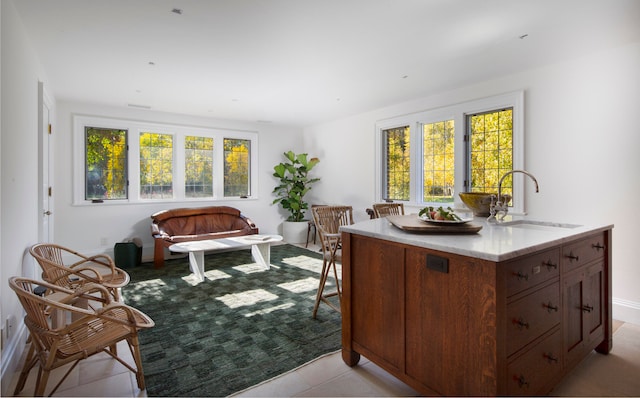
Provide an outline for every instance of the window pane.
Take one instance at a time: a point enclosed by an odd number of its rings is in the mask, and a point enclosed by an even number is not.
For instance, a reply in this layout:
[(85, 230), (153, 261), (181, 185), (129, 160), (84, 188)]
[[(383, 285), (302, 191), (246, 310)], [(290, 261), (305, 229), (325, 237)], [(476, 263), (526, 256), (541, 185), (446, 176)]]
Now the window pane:
[(455, 132), (453, 120), (447, 120), (423, 125), (423, 202), (452, 202), (454, 191), (454, 168), (455, 164), (454, 149), (454, 134)]
[(250, 178), (249, 173), (250, 161), (250, 140), (238, 139), (231, 139), (225, 138), (223, 143), (224, 147), (224, 197), (232, 197), (249, 196)]
[(127, 199), (127, 163), (126, 142), (127, 130), (85, 127), (85, 200), (101, 199), (102, 200)]
[(385, 149), (385, 163), (386, 167), (385, 174), (386, 182), (385, 186), (384, 199), (393, 200), (410, 200), (410, 130), (409, 126), (402, 127), (383, 130), (383, 137)]
[[(470, 167), (469, 174), (470, 186), (468, 190), (474, 192), (497, 192), (499, 180), (505, 173), (513, 169), (513, 110), (511, 108), (503, 110), (468, 116), (470, 151)], [(501, 192), (512, 195), (511, 175), (504, 180)]]
[(190, 198), (213, 197), (213, 138), (192, 136), (185, 136), (185, 197)]
[(169, 134), (161, 134), (149, 132), (144, 132), (140, 134), (140, 197), (144, 199), (164, 199), (173, 197), (173, 136)]

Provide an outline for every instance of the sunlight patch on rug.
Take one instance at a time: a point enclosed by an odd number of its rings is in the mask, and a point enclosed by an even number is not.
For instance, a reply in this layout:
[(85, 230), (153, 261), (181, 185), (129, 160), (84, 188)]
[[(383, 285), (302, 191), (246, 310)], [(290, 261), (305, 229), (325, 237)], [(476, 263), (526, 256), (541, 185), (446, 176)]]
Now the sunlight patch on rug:
[(250, 274), (260, 272), (267, 272), (269, 271), (262, 266), (257, 263), (247, 263), (249, 264), (244, 264), (232, 267), (234, 269), (240, 272), (242, 272), (246, 274)]
[(276, 285), (281, 288), (289, 291), (293, 293), (300, 293), (317, 290), (319, 283), (319, 279), (311, 277), (307, 278)]
[[(161, 279), (151, 279), (144, 281), (140, 282), (140, 288), (144, 289), (144, 296), (155, 297), (159, 297), (160, 298), (164, 296), (164, 292), (167, 286), (165, 282)], [(143, 295), (143, 294), (137, 294), (134, 299), (140, 299)]]
[(276, 300), (278, 296), (263, 289), (256, 289), (242, 292), (229, 294), (215, 298), (220, 301), (230, 308), (235, 308), (254, 305), (258, 303)]
[(303, 255), (299, 255), (301, 256), (283, 258), (282, 261), (283, 263), (305, 270), (313, 272), (320, 274), (322, 267), (323, 260)]

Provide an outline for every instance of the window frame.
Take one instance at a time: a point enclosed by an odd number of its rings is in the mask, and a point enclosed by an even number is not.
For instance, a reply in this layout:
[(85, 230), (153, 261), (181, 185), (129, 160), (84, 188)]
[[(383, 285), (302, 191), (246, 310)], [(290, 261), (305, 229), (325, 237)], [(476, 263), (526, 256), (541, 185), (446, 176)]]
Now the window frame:
[[(465, 208), (457, 194), (464, 191), (465, 168), (467, 167), (465, 137), (467, 135), (466, 116), (503, 108), (513, 108), (513, 169), (524, 169), (524, 90), (511, 92), (407, 114), (401, 116), (378, 120), (375, 125), (375, 168), (376, 172), (375, 181), (375, 200), (384, 201), (385, 183), (384, 169), (385, 165), (384, 130), (405, 126), (410, 126), (411, 163), (410, 170), (411, 185), (409, 201), (403, 201), (406, 205), (419, 207), (432, 206), (439, 206), (443, 203), (423, 202), (422, 163), (422, 144), (423, 124), (453, 119), (455, 128), (454, 149), (455, 156), (454, 185), (454, 208)], [(524, 192), (524, 180), (520, 178), (513, 178), (513, 198), (511, 205), (510, 214), (526, 215)]]
[[(254, 199), (258, 199), (258, 132), (172, 124), (156, 123), (96, 116), (78, 115), (73, 115), (73, 205), (96, 205), (94, 201), (85, 199), (84, 184), (86, 166), (85, 161), (85, 153), (84, 130), (85, 126), (128, 130), (127, 134), (128, 198), (108, 200), (98, 203), (102, 205), (142, 204), (181, 202), (195, 202), (228, 201)], [(149, 132), (173, 135), (174, 139), (173, 146), (173, 197), (165, 199), (144, 199), (140, 197), (140, 152), (139, 137), (142, 132)], [(186, 197), (185, 192), (185, 154), (184, 145), (186, 136), (210, 137), (214, 139), (213, 190), (213, 197), (194, 198)], [(250, 140), (251, 144), (249, 163), (249, 195), (245, 197), (224, 197), (224, 155), (223, 142), (225, 138)]]

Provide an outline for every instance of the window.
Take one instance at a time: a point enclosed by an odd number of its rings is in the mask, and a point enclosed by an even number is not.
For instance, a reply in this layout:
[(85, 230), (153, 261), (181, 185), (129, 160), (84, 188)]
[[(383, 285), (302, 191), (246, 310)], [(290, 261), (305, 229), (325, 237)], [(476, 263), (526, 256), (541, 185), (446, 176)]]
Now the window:
[[(524, 93), (520, 91), (380, 121), (376, 125), (377, 143), (378, 147), (376, 189), (377, 200), (399, 200), (422, 207), (428, 205), (454, 205), (460, 201), (457, 193), (467, 191), (486, 191), (497, 192), (498, 181), (507, 171), (523, 168), (523, 111)], [(523, 200), (523, 182), (508, 176), (503, 183), (503, 192), (513, 195), (511, 213), (524, 213)]]
[(80, 156), (74, 156), (74, 204), (99, 203), (129, 203), (159, 201), (188, 201), (251, 198), (252, 192), (257, 192), (257, 133), (156, 124), (133, 121), (83, 116), (74, 116), (74, 152)]
[(85, 126), (85, 200), (104, 200), (127, 199), (127, 179), (126, 150), (127, 130), (103, 128)]
[(409, 200), (410, 194), (410, 130), (408, 125), (402, 127), (389, 129), (383, 131), (385, 150), (385, 159), (386, 169), (385, 191), (384, 200)]
[(455, 168), (454, 161), (454, 121), (450, 120), (423, 124), (423, 134), (422, 138), (423, 144), (423, 202), (442, 202), (447, 203), (453, 201), (453, 197), (455, 177), (454, 172)]
[(140, 179), (140, 198), (149, 199), (171, 199), (173, 195), (173, 136), (169, 134), (161, 134), (149, 132), (142, 132), (139, 139)]
[[(513, 126), (512, 119), (513, 109), (506, 109), (467, 116), (468, 133), (466, 142), (468, 143), (467, 153), (469, 154), (469, 167), (466, 171), (467, 175), (465, 179), (468, 183), (467, 190), (473, 192), (497, 192), (499, 180), (505, 173), (513, 169)], [(510, 175), (503, 181), (502, 193), (512, 194)]]
[(185, 140), (185, 196), (189, 198), (198, 198), (202, 197), (209, 198), (213, 197), (213, 159), (214, 155), (213, 146), (213, 138), (207, 137), (187, 136)]
[(249, 195), (249, 164), (250, 140), (234, 139), (224, 138), (224, 197), (235, 196), (241, 197)]

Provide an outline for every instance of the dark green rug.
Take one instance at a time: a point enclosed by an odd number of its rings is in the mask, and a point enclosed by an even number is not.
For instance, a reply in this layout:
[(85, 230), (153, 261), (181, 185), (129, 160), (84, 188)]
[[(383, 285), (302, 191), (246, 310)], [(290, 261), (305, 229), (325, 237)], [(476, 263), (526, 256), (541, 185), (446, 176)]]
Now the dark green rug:
[[(167, 260), (163, 269), (154, 269), (150, 262), (128, 269), (132, 281), (123, 289), (124, 302), (145, 312), (155, 321), (156, 326), (140, 333), (141, 351), (148, 396), (227, 396), (293, 369), (324, 354), (341, 348), (341, 315), (322, 303), (316, 320), (311, 317), (322, 261), (321, 254), (286, 244), (271, 247), (271, 270), (265, 270), (254, 262), (248, 250), (212, 254), (205, 256), (205, 281), (198, 283), (191, 275), (187, 258)], [(326, 288), (334, 289), (333, 280)]]

